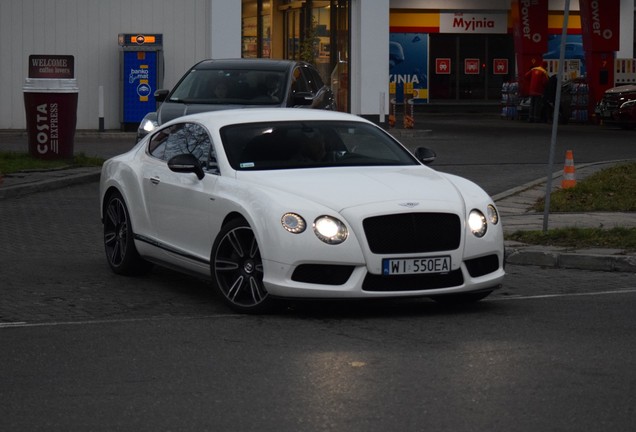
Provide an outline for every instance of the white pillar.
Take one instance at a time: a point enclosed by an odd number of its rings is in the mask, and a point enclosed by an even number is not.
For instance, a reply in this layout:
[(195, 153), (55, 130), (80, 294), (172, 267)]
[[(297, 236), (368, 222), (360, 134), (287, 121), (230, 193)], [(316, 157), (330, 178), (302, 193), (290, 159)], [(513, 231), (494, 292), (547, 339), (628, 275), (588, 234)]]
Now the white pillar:
[[(350, 60), (351, 112), (354, 114), (373, 117), (380, 115), (378, 101), (380, 93), (388, 93), (389, 73), (389, 0), (351, 0), (351, 35)], [(388, 111), (388, 97), (385, 106), (385, 112)]]
[(633, 47), (634, 41), (634, 22), (635, 4), (634, 0), (620, 0), (620, 43), (619, 50), (617, 53), (617, 58), (634, 58), (634, 51)]
[(242, 26), (241, 15), (241, 1), (213, 0), (209, 0), (209, 11), (210, 15), (209, 26), (209, 58), (241, 58), (241, 30)]

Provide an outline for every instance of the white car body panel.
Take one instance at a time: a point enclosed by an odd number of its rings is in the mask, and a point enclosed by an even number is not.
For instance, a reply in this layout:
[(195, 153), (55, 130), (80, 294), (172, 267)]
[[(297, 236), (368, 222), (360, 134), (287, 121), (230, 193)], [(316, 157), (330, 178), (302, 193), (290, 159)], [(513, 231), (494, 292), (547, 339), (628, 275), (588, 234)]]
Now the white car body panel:
[[(246, 219), (256, 236), (263, 262), (264, 275), (263, 284), (272, 296), (320, 298), (357, 298), (423, 296), (495, 289), (504, 279), (503, 231), (501, 224), (489, 224), (486, 234), (479, 239), (467, 229), (467, 214), (474, 208), (486, 214), (486, 205), (495, 205), (489, 196), (478, 186), (466, 179), (438, 172), (423, 165), (339, 167), (265, 171), (234, 171), (224, 153), (218, 152), (217, 159), (220, 175), (208, 172), (201, 181), (193, 173), (172, 173), (165, 162), (150, 156), (146, 150), (150, 137), (146, 137), (127, 153), (108, 160), (103, 166), (100, 187), (101, 206), (110, 188), (121, 192), (129, 209), (138, 251), (143, 257), (202, 276), (210, 276), (210, 254), (217, 234), (228, 215), (238, 214)], [(462, 224), (460, 246), (452, 251), (407, 254), (374, 254), (368, 246), (362, 220), (372, 216), (414, 212), (448, 213), (457, 215)], [(361, 287), (367, 274), (382, 275), (382, 259), (404, 257), (431, 257), (450, 255), (452, 270), (461, 270), (465, 282), (454, 287), (416, 290), (366, 291)], [(237, 116), (236, 111), (210, 113), (184, 117), (167, 124), (183, 121), (197, 122), (205, 126), (215, 146), (221, 149), (219, 129), (227, 124), (285, 120), (303, 120), (366, 121), (355, 116), (329, 111), (293, 109), (245, 109)], [(351, 265), (355, 268), (346, 283), (339, 285), (305, 283), (292, 280), (293, 271), (301, 264)], [(330, 245), (318, 240), (310, 225), (321, 214), (339, 218), (348, 227), (349, 237), (342, 244)], [(497, 270), (478, 277), (470, 277), (465, 261), (489, 255), (496, 255), (500, 264)], [(288, 211), (302, 215), (309, 227), (300, 234), (290, 234), (281, 226), (281, 216)]]

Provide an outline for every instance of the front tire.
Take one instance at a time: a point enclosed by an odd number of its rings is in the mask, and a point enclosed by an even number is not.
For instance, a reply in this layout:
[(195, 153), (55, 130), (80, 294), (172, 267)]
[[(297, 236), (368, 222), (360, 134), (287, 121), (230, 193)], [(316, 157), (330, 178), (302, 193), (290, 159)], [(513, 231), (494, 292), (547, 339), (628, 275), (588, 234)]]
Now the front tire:
[(263, 265), (258, 245), (253, 231), (245, 220), (237, 219), (223, 226), (213, 246), (211, 260), (211, 273), (218, 290), (228, 305), (234, 310), (241, 313), (261, 313), (269, 310), (272, 302), (263, 283)]
[(104, 243), (106, 256), (109, 266), (114, 273), (124, 275), (138, 275), (147, 272), (153, 265), (141, 258), (134, 244), (134, 235), (130, 221), (130, 216), (123, 198), (119, 192), (114, 192), (109, 195), (104, 208), (103, 222), (104, 234)]

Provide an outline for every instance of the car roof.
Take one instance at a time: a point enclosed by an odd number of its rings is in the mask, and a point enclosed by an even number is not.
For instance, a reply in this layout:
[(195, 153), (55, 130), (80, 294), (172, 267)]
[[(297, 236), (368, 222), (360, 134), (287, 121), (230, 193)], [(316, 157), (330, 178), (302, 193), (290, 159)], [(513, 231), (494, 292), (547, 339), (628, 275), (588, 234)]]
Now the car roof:
[(623, 85), (611, 88), (607, 90), (606, 89), (606, 93), (617, 93), (636, 92), (636, 85), (630, 84), (625, 84), (627, 85)]
[(180, 117), (165, 124), (167, 125), (180, 122), (194, 122), (203, 124), (213, 129), (235, 124), (269, 122), (286, 121), (353, 121), (373, 124), (373, 123), (361, 117), (352, 114), (335, 111), (325, 110), (318, 110), (303, 108), (241, 108), (199, 113)]
[(218, 69), (251, 70), (256, 69), (260, 70), (285, 71), (297, 64), (299, 64), (299, 62), (292, 60), (286, 60), (264, 59), (263, 58), (253, 59), (236, 58), (234, 59), (208, 59), (200, 62), (193, 66), (192, 69), (200, 70), (205, 69)]

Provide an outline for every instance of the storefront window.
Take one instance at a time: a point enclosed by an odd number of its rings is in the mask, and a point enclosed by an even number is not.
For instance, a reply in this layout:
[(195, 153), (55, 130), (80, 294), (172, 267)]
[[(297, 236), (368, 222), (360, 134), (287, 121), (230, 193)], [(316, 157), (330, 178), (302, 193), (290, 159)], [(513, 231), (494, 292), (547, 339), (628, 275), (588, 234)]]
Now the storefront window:
[[(430, 34), (429, 81), (429, 96), (431, 101), (447, 99), (466, 100), (485, 100), (500, 99), (502, 83), (512, 78), (511, 70), (513, 63), (513, 45), (512, 38), (507, 35), (466, 35)], [(442, 59), (447, 66), (444, 71), (437, 70)]]
[(342, 111), (348, 111), (349, 80), (348, 75), (349, 40), (349, 1), (328, 1), (309, 0), (303, 1), (286, 2), (278, 7), (284, 16), (284, 32), (286, 41), (285, 50), (285, 58), (301, 60), (314, 64), (325, 82), (330, 83), (336, 95), (338, 109)]
[(348, 111), (349, 84), (348, 73), (348, 66), (350, 38), (349, 31), (349, 0), (307, 0), (303, 1), (293, 0), (242, 0), (242, 57), (286, 58), (306, 61), (316, 66), (323, 80), (331, 85), (337, 98), (338, 110)]
[(270, 58), (272, 53), (271, 42), (271, 0), (242, 0), (242, 58), (255, 58), (259, 57)]

